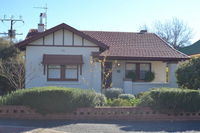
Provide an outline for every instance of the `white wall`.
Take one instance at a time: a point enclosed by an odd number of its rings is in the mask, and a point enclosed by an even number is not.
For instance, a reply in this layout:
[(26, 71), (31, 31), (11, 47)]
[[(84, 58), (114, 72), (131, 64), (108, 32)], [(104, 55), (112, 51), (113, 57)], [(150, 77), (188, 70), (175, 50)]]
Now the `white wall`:
[[(101, 88), (101, 67), (99, 63), (91, 64), (90, 61), (91, 52), (96, 52), (100, 49), (96, 48), (76, 47), (50, 47), (44, 46), (40, 47), (34, 46), (27, 46), (26, 51), (26, 88), (29, 88), (41, 86), (58, 86), (71, 87), (87, 89), (94, 89), (99, 92)], [(70, 55), (82, 55), (84, 64), (82, 66), (82, 74), (81, 76), (79, 72), (79, 81), (47, 81), (47, 72), (44, 74), (43, 72), (44, 68), (42, 64), (43, 54), (49, 54)]]

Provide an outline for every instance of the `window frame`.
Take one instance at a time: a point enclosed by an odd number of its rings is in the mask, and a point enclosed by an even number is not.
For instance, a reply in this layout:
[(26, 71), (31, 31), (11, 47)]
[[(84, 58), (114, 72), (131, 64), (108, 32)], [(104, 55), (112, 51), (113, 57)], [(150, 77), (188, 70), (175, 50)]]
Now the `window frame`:
[(136, 80), (134, 81), (138, 82), (142, 82), (145, 80), (140, 79), (140, 64), (148, 64), (149, 65), (149, 69), (151, 73), (152, 69), (151, 63), (145, 62), (126, 62), (125, 67), (125, 79), (128, 79), (126, 78), (127, 64), (135, 64), (136, 66), (136, 71), (135, 69), (136, 75)]
[[(47, 81), (78, 81), (79, 77), (79, 65), (77, 64), (73, 64), (59, 65), (60, 67), (60, 78), (49, 78), (49, 66), (54, 65), (52, 64), (48, 64), (47, 67)], [(65, 74), (66, 66), (68, 65), (72, 65), (76, 66), (77, 70), (76, 68), (77, 72), (77, 73), (76, 77), (78, 78), (64, 78), (66, 77)]]

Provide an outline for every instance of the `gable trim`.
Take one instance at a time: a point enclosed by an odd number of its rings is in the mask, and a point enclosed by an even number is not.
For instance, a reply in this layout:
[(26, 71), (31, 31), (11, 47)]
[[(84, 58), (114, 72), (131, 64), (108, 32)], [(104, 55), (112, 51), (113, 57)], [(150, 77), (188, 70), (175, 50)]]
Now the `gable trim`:
[[(18, 43), (15, 45), (21, 49), (25, 49), (26, 46), (33, 41), (34, 41), (43, 37), (44, 40), (44, 37), (52, 33), (62, 29), (65, 29), (70, 31), (73, 32), (73, 37), (75, 33), (76, 34), (94, 43), (98, 46), (104, 49), (110, 48), (107, 45), (97, 40), (82, 32), (64, 23), (61, 24), (56, 26), (43, 32), (39, 33), (36, 35), (30, 38), (26, 39), (25, 40)], [(44, 46), (46, 46), (45, 44)]]
[(44, 47), (48, 46), (46, 47), (81, 47), (92, 48), (90, 47), (94, 48), (98, 48), (98, 46), (90, 46), (76, 45), (63, 45), (65, 46), (61, 45), (36, 45), (30, 44), (27, 46), (34, 46), (38, 47), (37, 46)]

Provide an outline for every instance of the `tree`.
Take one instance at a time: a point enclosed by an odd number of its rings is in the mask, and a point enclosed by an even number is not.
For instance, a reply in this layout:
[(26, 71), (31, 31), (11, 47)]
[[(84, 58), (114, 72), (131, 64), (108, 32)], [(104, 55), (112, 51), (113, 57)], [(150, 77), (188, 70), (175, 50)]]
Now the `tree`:
[(185, 62), (179, 66), (176, 72), (177, 82), (180, 87), (191, 89), (200, 89), (200, 58), (194, 58), (190, 60), (186, 62)]
[(25, 72), (23, 56), (23, 53), (18, 50), (13, 44), (13, 43), (8, 41), (8, 40), (1, 38), (0, 39), (0, 90), (1, 94), (4, 93), (2, 94), (9, 92), (13, 90), (20, 89), (24, 87), (24, 83), (25, 75), (24, 77)]
[(150, 29), (152, 30), (150, 31), (155, 33), (161, 38), (168, 43), (173, 47), (176, 49), (177, 49), (186, 45), (190, 44), (190, 40), (192, 39), (192, 29), (186, 24), (181, 20), (177, 18), (173, 18), (170, 20), (168, 20), (164, 22), (158, 21), (154, 22), (154, 23), (151, 29), (147, 26), (146, 25), (140, 26), (140, 30), (142, 28), (146, 29)]
[(192, 37), (192, 32), (191, 28), (186, 25), (183, 21), (177, 18), (173, 18), (172, 20), (169, 20), (163, 23), (159, 21), (156, 22), (154, 27), (155, 31), (156, 34), (160, 37), (167, 42), (176, 49), (178, 49), (180, 47), (190, 44), (190, 41)]

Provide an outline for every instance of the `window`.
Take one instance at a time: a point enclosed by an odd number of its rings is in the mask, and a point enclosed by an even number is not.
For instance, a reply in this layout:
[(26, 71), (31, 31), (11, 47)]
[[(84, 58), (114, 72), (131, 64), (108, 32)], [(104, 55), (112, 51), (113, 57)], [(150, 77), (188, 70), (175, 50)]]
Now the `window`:
[(78, 65), (66, 65), (65, 68), (65, 79), (74, 80), (78, 79)]
[(47, 77), (48, 81), (78, 81), (78, 65), (48, 65), (47, 73)]
[[(136, 64), (133, 64), (133, 63), (128, 63), (126, 64), (126, 71), (125, 74), (126, 74), (126, 77), (128, 75), (128, 73), (133, 72), (136, 73)], [(127, 78), (127, 77), (126, 78)]]
[(140, 65), (139, 69), (140, 68), (139, 74), (140, 72), (139, 76), (139, 79), (142, 80), (146, 79), (145, 78), (146, 73), (150, 71), (150, 64), (138, 64)]
[(125, 78), (128, 78), (128, 73), (135, 73), (136, 79), (136, 81), (143, 81), (145, 78), (146, 73), (150, 71), (151, 71), (151, 64), (149, 63), (127, 63), (126, 66), (125, 74)]
[(48, 68), (48, 78), (51, 79), (60, 79), (61, 75), (61, 66), (57, 65), (50, 65)]

